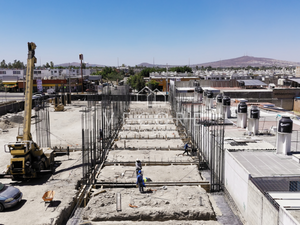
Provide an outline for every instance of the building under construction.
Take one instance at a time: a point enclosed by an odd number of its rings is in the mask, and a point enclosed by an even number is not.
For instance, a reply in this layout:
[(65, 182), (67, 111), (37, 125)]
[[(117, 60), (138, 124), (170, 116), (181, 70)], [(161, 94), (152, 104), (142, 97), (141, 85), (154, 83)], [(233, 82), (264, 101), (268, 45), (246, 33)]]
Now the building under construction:
[[(25, 215), (34, 210), (39, 217), (36, 221), (28, 217), (30, 224), (79, 224), (83, 223), (100, 224), (128, 224), (133, 223), (153, 224), (160, 222), (167, 224), (244, 224), (299, 224), (297, 215), (298, 199), (297, 195), (299, 180), (298, 131), (299, 121), (290, 112), (277, 110), (276, 107), (263, 107), (267, 104), (252, 102), (246, 99), (230, 98), (222, 91), (201, 85), (201, 82), (187, 81), (170, 81), (168, 101), (157, 101), (151, 90), (134, 99), (143, 101), (130, 101), (132, 97), (127, 86), (105, 87), (101, 95), (95, 94), (84, 95), (80, 101), (65, 97), (35, 103), (32, 134), (38, 145), (55, 149), (55, 172), (47, 174), (40, 179), (23, 182), (11, 182), (8, 176), (2, 175), (1, 182), (17, 186), (23, 193), (23, 201), (15, 210), (2, 212), (0, 223), (17, 222), (17, 216), (11, 217), (12, 213), (19, 216)], [(11, 139), (22, 117), (22, 112), (15, 112), (1, 117), (1, 130), (4, 144)], [(136, 170), (135, 163), (138, 158), (142, 163), (142, 172), (145, 182), (144, 193), (140, 193), (136, 185)], [(52, 202), (48, 203), (41, 202), (43, 193), (51, 189), (56, 193)], [(1, 153), (0, 170), (5, 169), (10, 155)], [(188, 145), (187, 154), (183, 154), (186, 142)], [(55, 110), (59, 104), (64, 106), (62, 110)]]

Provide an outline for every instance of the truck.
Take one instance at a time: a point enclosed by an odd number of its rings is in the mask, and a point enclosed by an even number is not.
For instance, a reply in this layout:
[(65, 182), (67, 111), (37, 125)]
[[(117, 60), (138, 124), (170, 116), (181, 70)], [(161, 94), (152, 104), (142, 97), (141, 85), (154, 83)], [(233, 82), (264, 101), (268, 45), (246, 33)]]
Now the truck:
[(5, 152), (10, 153), (11, 155), (10, 165), (8, 165), (8, 172), (12, 177), (13, 180), (16, 180), (32, 178), (37, 178), (40, 173), (47, 171), (53, 171), (54, 165), (54, 151), (49, 148), (41, 148), (32, 140), (31, 129), (32, 96), (33, 88), (33, 72), (36, 61), (35, 54), (36, 45), (32, 42), (28, 42), (28, 53), (27, 66), (25, 94), (24, 115), (23, 127), (20, 127), (16, 138), (16, 142), (10, 142), (6, 145), (4, 147)]

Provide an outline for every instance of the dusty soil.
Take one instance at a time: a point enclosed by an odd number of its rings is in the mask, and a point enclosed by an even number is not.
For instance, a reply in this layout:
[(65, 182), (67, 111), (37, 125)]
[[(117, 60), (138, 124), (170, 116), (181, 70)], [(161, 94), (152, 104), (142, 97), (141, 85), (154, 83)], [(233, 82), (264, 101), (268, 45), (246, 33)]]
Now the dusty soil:
[[(0, 224), (62, 224), (67, 218), (74, 203), (74, 198), (77, 192), (77, 185), (82, 176), (81, 159), (81, 151), (71, 152), (70, 156), (60, 156), (55, 158), (56, 168), (54, 175), (48, 174), (44, 174), (41, 178), (19, 182), (12, 181), (11, 179), (5, 178), (0, 179), (1, 183), (14, 186), (20, 189), (23, 194), (23, 199), (19, 204), (12, 208), (0, 213)], [(81, 107), (77, 107), (77, 103), (84, 104), (84, 102), (73, 102), (71, 106), (66, 106), (64, 112), (55, 112), (52, 105), (49, 110), (50, 122), (51, 142), (52, 146), (56, 146), (64, 148), (70, 146), (76, 149), (81, 150)], [(16, 114), (8, 114), (0, 118), (0, 127), (2, 129), (1, 125), (9, 122), (6, 132), (0, 132), (0, 146), (3, 146), (9, 142), (15, 142), (18, 131), (19, 124), (23, 121), (23, 111)], [(10, 163), (11, 154), (4, 152), (3, 147), (0, 153), (0, 173), (2, 173)], [(43, 194), (49, 190), (54, 190), (55, 194), (52, 205), (45, 204), (42, 199)], [(35, 119), (32, 118), (31, 132), (34, 140), (36, 140), (35, 125), (34, 126)], [(31, 115), (35, 115), (33, 110)]]
[(108, 156), (106, 161), (109, 162), (133, 162), (137, 159), (141, 160), (142, 164), (150, 161), (153, 162), (157, 161), (158, 162), (192, 162), (195, 160), (190, 157), (186, 155), (182, 155), (183, 151), (182, 149), (182, 152), (178, 151), (163, 151), (143, 150), (111, 150)]
[[(81, 163), (81, 152), (72, 152), (70, 156), (71, 157), (65, 156), (56, 157), (56, 165), (57, 167), (54, 175), (46, 174), (42, 178), (20, 182), (11, 181), (11, 179), (1, 179), (0, 182), (19, 188), (23, 195), (23, 200), (17, 205), (0, 213), (0, 224), (21, 224), (21, 219), (23, 224), (61, 224), (66, 218), (73, 203), (73, 199), (75, 196), (77, 191), (76, 187), (78, 181), (78, 177), (81, 177), (81, 169), (79, 166)], [(52, 204), (45, 204), (42, 198), (43, 194), (50, 190), (55, 190), (55, 195)], [(32, 216), (32, 211), (36, 216)]]
[(172, 148), (181, 148), (183, 151), (183, 147), (184, 145), (181, 139), (169, 139), (168, 140), (164, 139), (154, 139), (156, 140), (150, 139), (126, 139), (128, 140), (123, 139), (115, 142), (118, 148), (124, 148), (125, 145), (126, 147), (126, 149), (139, 149), (139, 148), (143, 149), (147, 148), (158, 149), (162, 148), (162, 149), (171, 147)]
[[(216, 216), (208, 195), (205, 190), (198, 186), (170, 186), (164, 187), (151, 188), (149, 192), (143, 194), (139, 193), (138, 188), (121, 188), (105, 189), (106, 192), (99, 194), (100, 189), (95, 190), (96, 195), (89, 202), (83, 213), (82, 219), (97, 224), (140, 224), (140, 220), (145, 224), (218, 224), (215, 220)], [(185, 182), (202, 181), (203, 179), (196, 165), (178, 165), (158, 166), (144, 165), (148, 162), (168, 162), (172, 161), (181, 162), (194, 162), (193, 158), (189, 156), (182, 156), (183, 148), (183, 142), (180, 138), (173, 120), (170, 116), (169, 110), (170, 110), (169, 104), (162, 103), (153, 108), (142, 108), (143, 104), (131, 103), (130, 113), (119, 135), (119, 140), (114, 143), (120, 148), (124, 148), (124, 140), (126, 145), (126, 150), (111, 150), (107, 158), (107, 162), (134, 162), (138, 157), (144, 164), (142, 170), (144, 177), (150, 178), (154, 182), (173, 182), (180, 181)], [(136, 183), (135, 166), (124, 166), (116, 164), (109, 166), (105, 166), (101, 171), (96, 182), (109, 182), (120, 183), (127, 182)], [(121, 211), (116, 211), (116, 197), (117, 193), (121, 193)], [(178, 150), (165, 151), (169, 148)], [(148, 136), (154, 138), (148, 140)]]
[[(142, 169), (144, 177), (151, 178), (153, 182), (164, 182), (164, 181), (168, 182), (179, 181), (183, 182), (196, 181), (201, 181), (203, 180), (199, 173), (196, 165), (180, 166), (182, 165), (172, 165), (168, 166), (144, 166)], [(99, 182), (136, 182), (135, 167), (125, 166), (105, 166), (101, 171), (97, 180)], [(124, 176), (121, 175), (124, 174)]]
[(162, 221), (164, 222), (158, 221), (117, 221), (99, 222), (91, 222), (87, 221), (80, 224), (85, 225), (130, 225), (128, 224), (133, 225), (131, 224), (139, 225), (143, 224), (144, 225), (157, 225), (155, 224), (162, 225), (216, 225), (221, 224), (216, 221), (212, 221), (194, 220), (183, 221), (185, 220), (178, 221), (174, 220), (170, 220), (168, 221)]
[[(167, 187), (166, 191), (163, 188), (151, 189), (155, 191), (151, 193), (140, 194), (138, 188), (132, 189), (123, 189), (119, 188), (113, 189), (109, 189), (104, 193), (99, 194), (92, 199), (84, 210), (83, 219), (91, 221), (122, 221), (126, 220), (137, 221), (152, 221), (181, 220), (215, 220), (215, 214), (211, 206), (210, 200), (204, 189), (197, 187), (191, 187), (185, 186), (183, 187)], [(121, 211), (116, 211), (116, 193), (121, 193)]]

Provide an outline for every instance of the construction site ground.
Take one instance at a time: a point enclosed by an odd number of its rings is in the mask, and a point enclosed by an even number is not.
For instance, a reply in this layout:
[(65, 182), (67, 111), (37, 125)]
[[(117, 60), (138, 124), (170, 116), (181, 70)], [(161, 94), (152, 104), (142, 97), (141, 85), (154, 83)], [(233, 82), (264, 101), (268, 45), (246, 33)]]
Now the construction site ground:
[[(134, 163), (137, 157), (144, 163), (142, 171), (145, 177), (151, 178), (152, 182), (200, 182), (209, 181), (209, 171), (199, 172), (196, 163), (197, 159), (193, 156), (183, 156), (183, 135), (178, 133), (176, 126), (170, 114), (170, 107), (168, 103), (161, 103), (153, 105), (152, 109), (148, 109), (146, 102), (131, 102), (131, 114), (126, 118), (114, 146), (109, 152), (105, 165), (97, 177), (95, 189), (92, 189), (92, 196), (86, 207), (81, 209), (80, 220), (83, 224), (201, 224), (211, 225), (216, 224), (241, 224), (239, 220), (228, 205), (223, 193), (212, 194), (207, 192), (201, 185), (180, 185), (149, 187), (144, 188), (149, 192), (141, 194), (137, 187), (129, 187), (101, 188), (101, 182), (109, 182), (122, 185), (123, 182), (135, 183), (136, 179)], [(82, 108), (88, 104), (83, 101), (74, 101), (71, 105), (67, 105), (64, 112), (54, 112), (53, 106), (49, 109), (50, 117), (51, 145), (64, 148), (71, 147), (70, 155), (56, 156), (55, 161), (55, 174), (47, 174), (39, 179), (20, 181), (13, 181), (8, 178), (1, 178), (0, 182), (19, 188), (23, 194), (23, 200), (17, 206), (0, 213), (0, 224), (65, 224), (75, 203), (74, 199), (78, 192), (78, 183), (82, 177), (81, 145), (82, 141), (81, 132), (81, 122)], [(22, 123), (23, 111), (15, 114), (8, 114), (0, 118), (0, 145), (4, 146), (9, 142), (15, 142), (18, 131), (18, 125)], [(10, 154), (1, 150), (0, 155), (0, 173), (5, 170), (10, 163)], [(42, 199), (43, 194), (50, 190), (54, 190), (55, 194), (52, 204), (45, 204)], [(146, 117), (147, 123), (136, 120), (133, 111), (135, 115), (148, 113)], [(116, 211), (116, 197), (119, 193), (121, 197), (121, 211)], [(36, 137), (33, 118), (32, 123), (32, 129), (33, 141)]]
[[(170, 112), (170, 105), (166, 103), (159, 103), (149, 108), (145, 102), (132, 102), (130, 106), (130, 113), (126, 117), (113, 149), (109, 151), (105, 166), (98, 175), (96, 183), (98, 188), (93, 190), (92, 198), (83, 210), (81, 218), (82, 224), (241, 224), (226, 202), (223, 194), (210, 194), (200, 185), (189, 185), (188, 182), (209, 182), (209, 172), (205, 170), (205, 177), (198, 170), (196, 156), (183, 155), (184, 138), (178, 131)], [(140, 193), (138, 188), (133, 186), (126, 187), (126, 184), (135, 184), (136, 180), (135, 168), (134, 164), (136, 159), (140, 159), (143, 164), (142, 172), (144, 177), (152, 179), (146, 182), (145, 193)], [(100, 187), (104, 183), (109, 183), (116, 187)], [(157, 182), (173, 184), (152, 186)], [(179, 184), (179, 182), (186, 182), (186, 185)]]
[[(71, 151), (69, 156), (65, 155), (55, 157), (55, 165), (56, 169), (54, 174), (45, 174), (42, 178), (22, 181), (13, 181), (9, 178), (0, 178), (1, 183), (14, 186), (20, 189), (23, 194), (23, 200), (17, 205), (0, 213), (0, 224), (5, 224), (9, 225), (14, 224), (63, 224), (67, 220), (74, 203), (74, 198), (78, 190), (77, 185), (82, 176), (81, 161), (81, 109), (87, 104), (85, 102), (77, 101), (65, 107), (65, 112), (55, 112), (52, 105), (49, 110), (50, 118), (51, 145), (64, 148), (70, 147)], [(18, 128), (23, 120), (23, 111), (16, 114), (9, 114), (5, 115), (0, 118), (0, 144), (2, 150), (0, 152), (0, 173), (5, 170), (10, 163), (11, 154), (4, 152), (3, 146), (9, 142), (14, 142), (18, 133)], [(55, 193), (52, 204), (44, 203), (42, 197), (45, 192), (53, 189)], [(34, 141), (36, 139), (34, 119), (32, 119), (32, 125), (31, 129)], [(34, 115), (34, 109), (31, 114)]]

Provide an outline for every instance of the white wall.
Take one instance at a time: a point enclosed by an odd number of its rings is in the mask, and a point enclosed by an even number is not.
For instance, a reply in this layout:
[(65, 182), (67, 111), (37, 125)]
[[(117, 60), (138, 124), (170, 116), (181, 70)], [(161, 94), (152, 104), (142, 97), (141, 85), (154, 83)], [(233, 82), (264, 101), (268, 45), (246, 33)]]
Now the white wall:
[(272, 204), (256, 186), (250, 181), (249, 180), (248, 193), (248, 201), (247, 212), (247, 216), (246, 221), (247, 219), (248, 225), (263, 225), (278, 224), (278, 211)]
[(230, 152), (226, 150), (225, 153), (225, 186), (227, 190), (235, 202), (239, 210), (243, 216), (245, 219), (247, 215), (247, 213), (248, 189), (249, 173), (241, 164), (237, 162)]
[(280, 207), (279, 212), (279, 223), (277, 224), (282, 225), (299, 225), (300, 223), (296, 220), (294, 218), (288, 211), (289, 210), (283, 209), (285, 208)]

